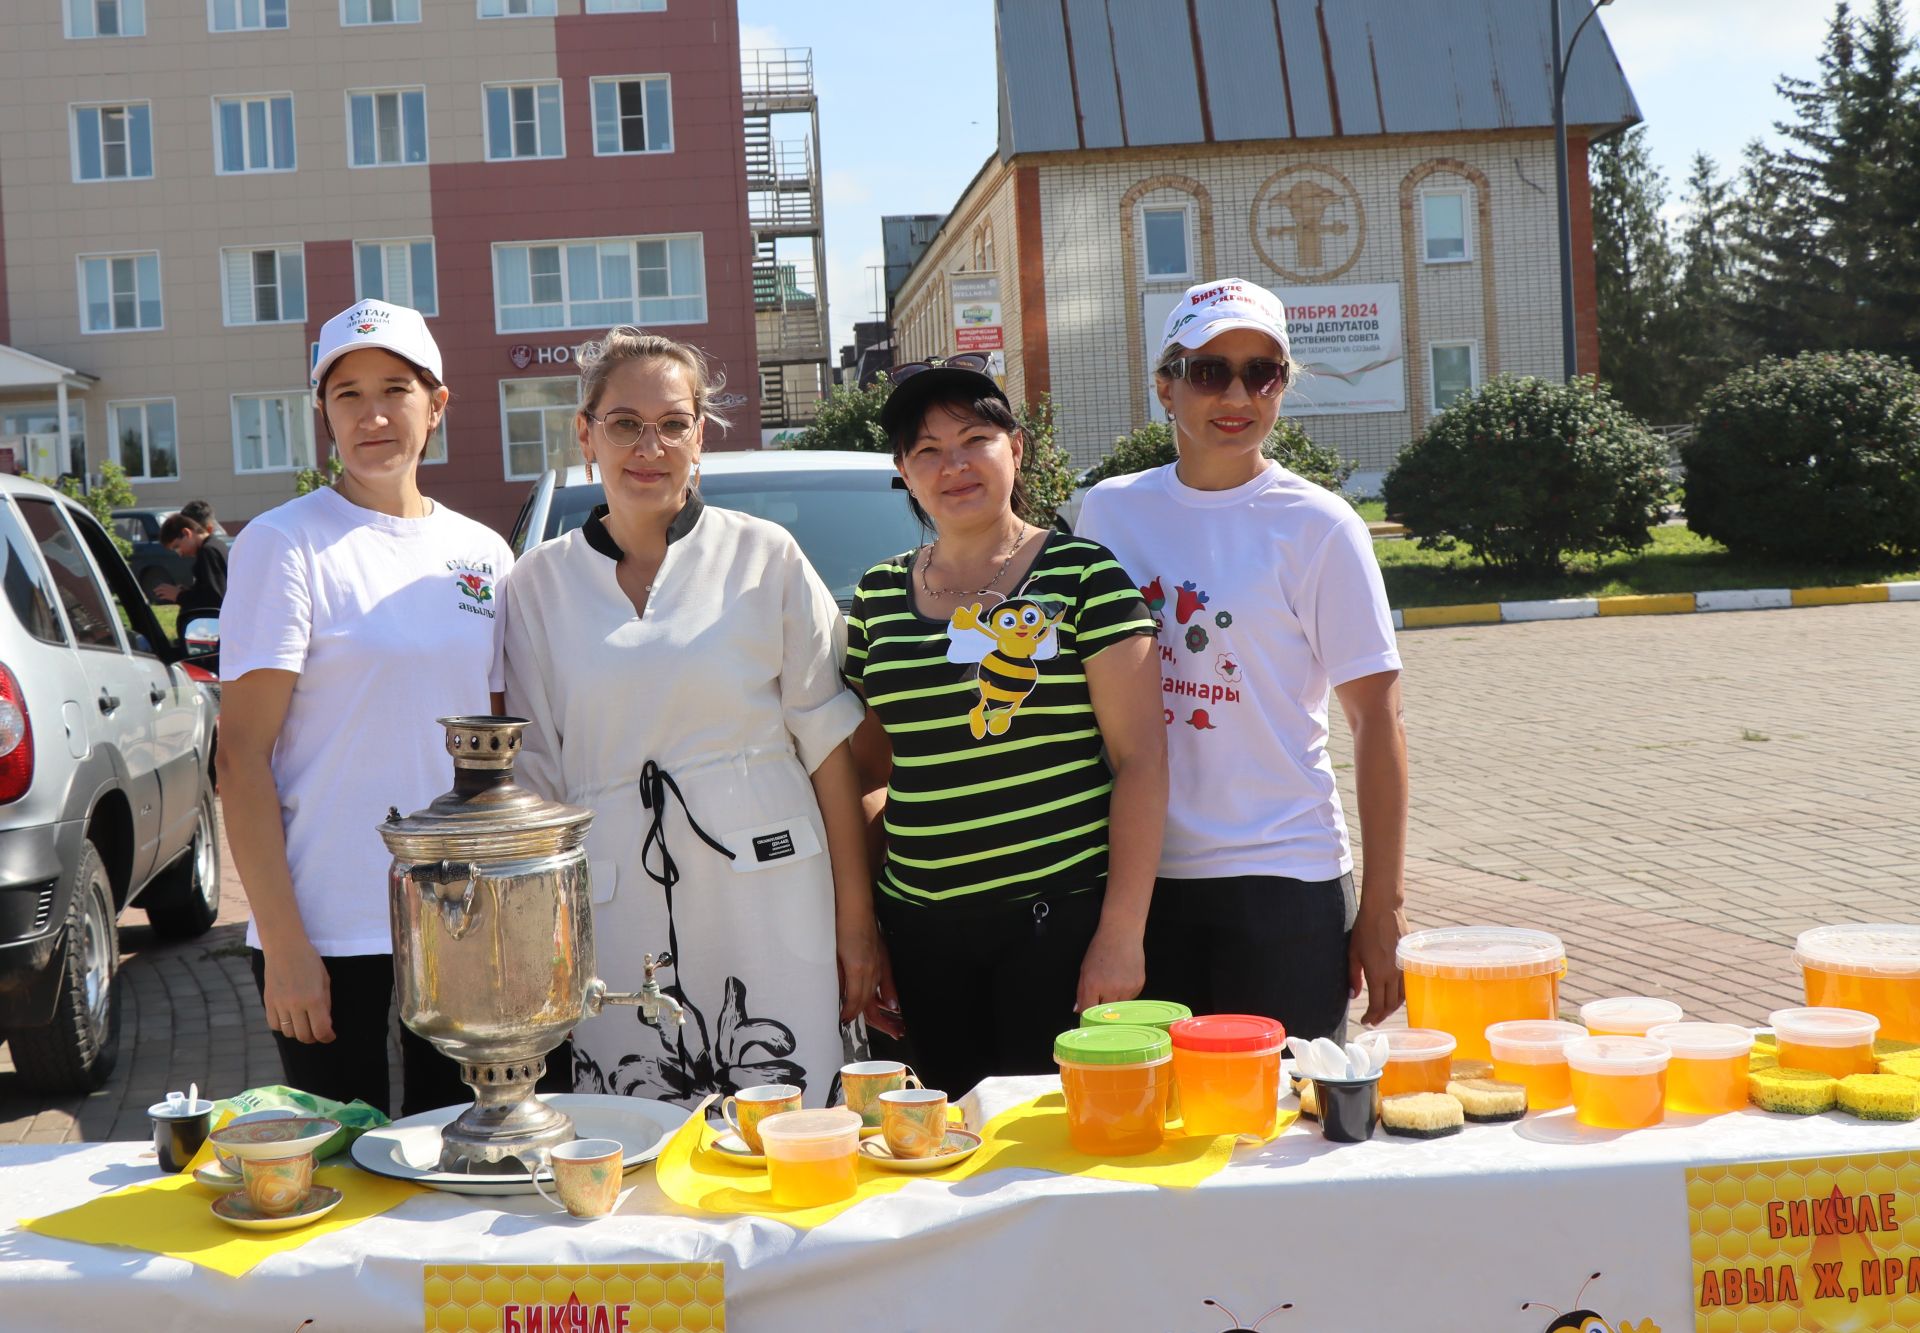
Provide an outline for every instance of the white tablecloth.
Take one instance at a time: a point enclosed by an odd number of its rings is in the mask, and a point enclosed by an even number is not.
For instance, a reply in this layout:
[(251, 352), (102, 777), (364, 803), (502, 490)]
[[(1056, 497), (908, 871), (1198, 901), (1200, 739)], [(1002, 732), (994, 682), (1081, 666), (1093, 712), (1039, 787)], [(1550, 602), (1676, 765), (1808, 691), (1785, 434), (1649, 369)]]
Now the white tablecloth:
[[(1188, 1192), (1007, 1169), (951, 1185), (919, 1180), (805, 1233), (768, 1220), (692, 1216), (664, 1200), (644, 1167), (622, 1212), (594, 1223), (558, 1218), (537, 1197), (492, 1199), (426, 1193), (357, 1226), (267, 1260), (241, 1280), (136, 1250), (82, 1245), (24, 1233), (11, 1225), (155, 1173), (148, 1145), (124, 1143), (0, 1149), (0, 1331), (138, 1328), (145, 1333), (289, 1331), (308, 1317), (315, 1333), (421, 1329), (423, 1263), (724, 1262), (727, 1327), (735, 1333), (829, 1330), (1150, 1330), (1156, 1333), (1208, 1333), (1229, 1327), (1212, 1298), (1248, 1322), (1285, 1301), (1295, 1308), (1268, 1321), (1268, 1332), (1542, 1333), (1553, 1317), (1523, 1300), (1568, 1308), (1588, 1274), (1602, 1272), (1582, 1302), (1616, 1326), (1650, 1320), (1666, 1333), (1693, 1329), (1685, 1168), (1695, 1164), (1920, 1150), (1920, 1125), (1871, 1124), (1833, 1115), (1802, 1120), (1751, 1112), (1618, 1135), (1582, 1129), (1562, 1111), (1429, 1142), (1380, 1137), (1360, 1145), (1329, 1145), (1305, 1122)], [(970, 1111), (990, 1115), (1058, 1084), (1025, 1078), (983, 1084)]]

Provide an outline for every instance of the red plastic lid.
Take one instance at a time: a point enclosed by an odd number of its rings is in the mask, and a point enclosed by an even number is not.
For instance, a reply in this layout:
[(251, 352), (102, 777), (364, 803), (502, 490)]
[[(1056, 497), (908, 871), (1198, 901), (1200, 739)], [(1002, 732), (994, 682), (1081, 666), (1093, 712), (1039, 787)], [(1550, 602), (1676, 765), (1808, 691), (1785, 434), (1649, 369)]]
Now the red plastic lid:
[(1174, 1046), (1182, 1049), (1210, 1052), (1262, 1052), (1282, 1046), (1285, 1039), (1285, 1029), (1279, 1021), (1254, 1015), (1207, 1015), (1181, 1020), (1172, 1024), (1168, 1030)]

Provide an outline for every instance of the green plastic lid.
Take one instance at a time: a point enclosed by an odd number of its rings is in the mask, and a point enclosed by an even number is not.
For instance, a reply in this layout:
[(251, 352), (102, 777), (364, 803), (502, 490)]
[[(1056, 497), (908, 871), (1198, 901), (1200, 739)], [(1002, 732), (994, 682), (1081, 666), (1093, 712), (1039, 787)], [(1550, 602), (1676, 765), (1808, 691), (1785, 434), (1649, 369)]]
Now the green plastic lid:
[(1121, 1025), (1166, 1029), (1174, 1022), (1192, 1017), (1192, 1010), (1186, 1005), (1173, 1001), (1138, 999), (1095, 1006), (1083, 1011), (1080, 1019), (1082, 1027)]
[(1123, 1065), (1150, 1062), (1171, 1056), (1171, 1040), (1166, 1032), (1150, 1027), (1111, 1024), (1075, 1029), (1062, 1033), (1056, 1038), (1054, 1053), (1057, 1061), (1086, 1065)]

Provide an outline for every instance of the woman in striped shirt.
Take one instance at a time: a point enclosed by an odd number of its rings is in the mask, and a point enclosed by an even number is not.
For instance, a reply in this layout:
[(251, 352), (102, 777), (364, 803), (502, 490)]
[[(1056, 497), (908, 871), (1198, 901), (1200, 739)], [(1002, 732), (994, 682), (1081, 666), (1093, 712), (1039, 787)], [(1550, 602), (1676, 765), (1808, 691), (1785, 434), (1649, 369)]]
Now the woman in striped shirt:
[(1052, 1040), (1086, 1006), (1135, 997), (1144, 983), (1143, 937), (1168, 794), (1155, 627), (1136, 586), (1104, 547), (1024, 522), (1020, 470), (1024, 439), (1004, 393), (982, 370), (983, 357), (900, 367), (881, 417), (915, 510), (938, 533), (934, 542), (874, 567), (860, 581), (848, 623), (847, 678), (868, 704), (857, 739), (870, 819), (881, 826), (885, 851), (877, 902), (892, 965), (894, 988), (922, 1079), (957, 1096), (988, 1076), (1050, 1072)]

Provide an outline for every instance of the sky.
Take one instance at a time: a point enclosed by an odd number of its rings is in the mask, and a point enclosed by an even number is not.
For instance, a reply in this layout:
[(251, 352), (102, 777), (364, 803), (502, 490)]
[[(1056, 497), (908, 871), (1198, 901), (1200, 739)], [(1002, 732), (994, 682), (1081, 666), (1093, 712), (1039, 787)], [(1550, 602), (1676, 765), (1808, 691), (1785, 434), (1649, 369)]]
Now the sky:
[[(853, 322), (877, 317), (875, 270), (881, 263), (881, 215), (948, 212), (997, 143), (993, 0), (738, 0), (744, 47), (812, 47), (819, 93), (829, 266), (828, 289), (834, 347), (851, 343)], [(1830, 0), (1615, 0), (1596, 21), (1604, 25), (1647, 123), (1650, 151), (1677, 201), (1695, 151), (1706, 151), (1730, 171), (1748, 139), (1773, 136), (1772, 125), (1786, 113), (1773, 85), (1783, 73), (1811, 77), (1833, 7)], [(1907, 0), (1909, 27), (1919, 29), (1920, 0)]]

